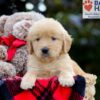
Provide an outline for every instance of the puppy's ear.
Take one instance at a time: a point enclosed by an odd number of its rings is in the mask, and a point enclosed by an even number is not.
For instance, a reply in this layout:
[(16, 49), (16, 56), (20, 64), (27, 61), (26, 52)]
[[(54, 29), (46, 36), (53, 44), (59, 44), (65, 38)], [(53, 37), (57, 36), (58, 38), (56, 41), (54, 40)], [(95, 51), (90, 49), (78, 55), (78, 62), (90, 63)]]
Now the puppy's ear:
[(34, 50), (33, 49), (32, 43), (33, 42), (29, 41), (27, 42), (27, 46), (29, 54), (33, 54)]
[(66, 30), (65, 33), (62, 35), (64, 35), (63, 38), (63, 43), (62, 52), (64, 53), (68, 53), (69, 49), (70, 50), (72, 42), (72, 38), (71, 37), (67, 32)]

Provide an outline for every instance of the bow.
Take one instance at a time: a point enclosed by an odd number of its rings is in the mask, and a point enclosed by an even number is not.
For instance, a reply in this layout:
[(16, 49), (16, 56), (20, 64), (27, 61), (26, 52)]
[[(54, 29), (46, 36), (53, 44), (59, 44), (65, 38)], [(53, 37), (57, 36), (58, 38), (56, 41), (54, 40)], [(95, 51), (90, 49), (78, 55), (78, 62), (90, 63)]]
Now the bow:
[(8, 46), (8, 51), (7, 52), (8, 54), (7, 61), (11, 61), (13, 58), (16, 52), (17, 48), (18, 48), (25, 45), (26, 43), (26, 41), (22, 40), (19, 39), (15, 37), (11, 34), (10, 35), (6, 37), (7, 36), (2, 36), (0, 40), (0, 43)]

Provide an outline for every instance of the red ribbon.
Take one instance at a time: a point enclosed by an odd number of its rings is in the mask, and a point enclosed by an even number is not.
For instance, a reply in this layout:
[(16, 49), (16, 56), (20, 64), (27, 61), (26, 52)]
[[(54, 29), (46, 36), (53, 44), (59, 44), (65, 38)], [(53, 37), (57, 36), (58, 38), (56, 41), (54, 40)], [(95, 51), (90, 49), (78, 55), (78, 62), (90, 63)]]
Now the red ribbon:
[(0, 46), (1, 44), (1, 36), (0, 38)]
[(0, 40), (0, 43), (3, 44), (7, 45), (8, 46), (8, 50), (7, 53), (8, 51), (8, 56), (7, 61), (11, 61), (15, 55), (17, 48), (18, 48), (25, 45), (26, 43), (26, 41), (15, 38), (11, 33), (8, 37), (2, 36)]

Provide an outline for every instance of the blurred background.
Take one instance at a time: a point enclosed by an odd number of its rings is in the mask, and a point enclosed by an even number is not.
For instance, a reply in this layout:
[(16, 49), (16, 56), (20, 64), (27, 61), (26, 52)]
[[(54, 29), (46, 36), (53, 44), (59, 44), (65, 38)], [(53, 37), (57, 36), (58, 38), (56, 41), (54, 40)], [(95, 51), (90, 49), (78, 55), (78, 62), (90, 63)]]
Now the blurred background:
[(82, 19), (82, 1), (80, 0), (0, 0), (0, 16), (4, 14), (9, 15), (16, 12), (27, 11), (33, 11), (33, 10), (41, 13), (47, 17), (52, 17), (56, 19), (62, 23), (65, 28), (69, 31), (69, 34), (71, 34), (74, 40), (73, 43), (72, 47), (70, 51), (70, 54), (73, 59), (78, 62), (82, 69), (83, 69), (87, 72), (95, 74), (98, 76), (96, 87), (96, 92), (97, 90), (96, 96), (96, 100), (100, 100), (100, 65), (99, 67), (100, 63), (100, 20), (94, 20), (90, 19), (86, 20)]

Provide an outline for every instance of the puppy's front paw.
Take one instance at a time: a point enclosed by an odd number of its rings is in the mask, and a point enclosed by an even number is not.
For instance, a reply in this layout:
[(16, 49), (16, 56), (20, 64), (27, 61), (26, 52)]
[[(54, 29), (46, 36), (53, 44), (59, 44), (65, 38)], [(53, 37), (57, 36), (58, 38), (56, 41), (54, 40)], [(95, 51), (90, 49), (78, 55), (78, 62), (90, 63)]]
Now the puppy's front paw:
[(31, 88), (35, 85), (36, 79), (37, 78), (29, 78), (23, 77), (21, 82), (20, 87), (25, 90), (29, 89), (33, 89)]
[(73, 77), (68, 77), (60, 76), (58, 80), (59, 80), (60, 84), (63, 86), (68, 86), (69, 87), (74, 85), (75, 83), (75, 81)]

